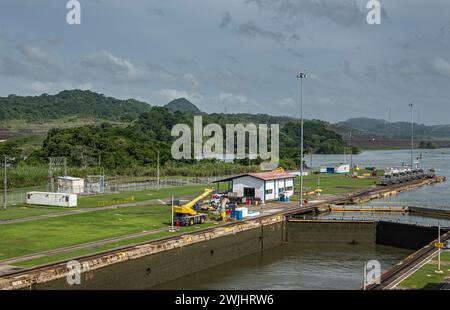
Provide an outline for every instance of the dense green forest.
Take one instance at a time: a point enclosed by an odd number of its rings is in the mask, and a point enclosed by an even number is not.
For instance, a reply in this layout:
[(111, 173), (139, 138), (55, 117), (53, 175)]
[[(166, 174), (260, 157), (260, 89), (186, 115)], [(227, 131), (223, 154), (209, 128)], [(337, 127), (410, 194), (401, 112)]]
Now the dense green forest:
[(11, 95), (7, 97), (0, 97), (0, 121), (13, 120), (23, 120), (37, 122), (43, 122), (63, 118), (76, 116), (77, 117), (96, 118), (101, 120), (122, 121), (131, 121), (150, 108), (148, 104), (133, 99), (125, 100), (120, 100), (90, 91), (74, 90), (63, 91), (55, 95), (44, 94), (39, 96), (29, 96), (25, 97), (21, 96)]
[[(185, 99), (173, 102), (167, 107), (155, 107), (135, 101), (122, 101), (85, 91), (65, 91), (53, 96), (44, 95), (37, 97), (10, 97), (1, 100), (22, 102), (14, 109), (11, 104), (2, 107), (4, 112), (27, 120), (27, 122), (40, 121), (73, 115), (89, 115), (97, 117), (101, 120), (121, 120), (126, 125), (117, 126), (105, 121), (100, 121), (96, 124), (70, 128), (54, 128), (49, 130), (45, 137), (26, 137), (14, 138), (0, 144), (0, 156), (7, 155), (18, 159), (14, 164), (21, 171), (28, 171), (24, 167), (42, 167), (35, 172), (41, 182), (45, 182), (45, 168), (49, 157), (66, 157), (71, 168), (76, 175), (104, 172), (110, 175), (135, 175), (152, 176), (156, 174), (157, 159), (159, 154), (162, 173), (168, 175), (202, 176), (238, 173), (258, 169), (261, 160), (237, 160), (233, 163), (227, 163), (216, 160), (173, 160), (171, 154), (171, 144), (177, 137), (171, 137), (171, 131), (174, 125), (182, 123), (193, 126), (193, 112), (198, 109)], [(226, 124), (280, 124), (280, 165), (288, 169), (296, 169), (299, 165), (300, 121), (291, 118), (257, 114), (208, 114), (202, 112), (204, 126), (213, 122), (225, 129)], [(305, 124), (305, 151), (324, 154), (342, 153), (350, 150), (341, 136), (328, 129), (329, 123), (316, 120), (307, 120)], [(30, 185), (34, 182), (28, 179), (25, 173), (23, 182), (16, 183)], [(354, 149), (355, 154), (360, 150)]]
[[(25, 160), (30, 163), (44, 163), (48, 157), (61, 156), (67, 157), (71, 166), (87, 167), (98, 165), (110, 169), (152, 165), (156, 164), (158, 150), (162, 166), (172, 161), (170, 151), (172, 142), (177, 138), (171, 136), (171, 130), (174, 125), (179, 123), (192, 124), (193, 120), (191, 116), (176, 112), (174, 113), (163, 107), (154, 107), (149, 111), (140, 115), (136, 121), (124, 128), (115, 127), (110, 124), (102, 124), (98, 126), (88, 126), (65, 129), (53, 129), (49, 131), (41, 149), (35, 151)], [(305, 121), (305, 152), (312, 152), (324, 154), (337, 153), (342, 153), (347, 146), (340, 136), (326, 129), (326, 123), (319, 121)], [(282, 126), (280, 136), (280, 157), (294, 165), (299, 156), (300, 124), (296, 121), (291, 121)], [(227, 120), (217, 116), (208, 116), (203, 119), (204, 126), (210, 123), (216, 123), (225, 128)], [(184, 160), (183, 162), (192, 164), (194, 161)], [(247, 118), (247, 122), (252, 122), (252, 119)]]

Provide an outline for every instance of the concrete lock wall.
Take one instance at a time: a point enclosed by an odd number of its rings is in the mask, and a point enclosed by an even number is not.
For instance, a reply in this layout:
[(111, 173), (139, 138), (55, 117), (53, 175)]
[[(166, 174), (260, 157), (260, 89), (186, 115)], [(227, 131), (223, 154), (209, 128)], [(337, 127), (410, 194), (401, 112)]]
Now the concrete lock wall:
[(346, 222), (348, 223), (326, 222), (303, 222), (299, 223), (295, 222), (287, 223), (287, 242), (301, 242), (305, 243), (310, 242), (319, 243), (321, 242), (326, 243), (330, 242), (335, 243), (375, 243), (376, 239), (376, 223), (354, 223)]
[(414, 250), (418, 250), (437, 238), (438, 234), (438, 227), (426, 227), (407, 224), (384, 222), (379, 222), (377, 226), (377, 244), (399, 247)]
[(146, 256), (87, 272), (82, 274), (81, 285), (69, 286), (65, 278), (35, 285), (33, 289), (147, 289), (153, 286), (173, 280), (177, 278), (202, 271), (236, 259), (281, 245), (285, 238), (285, 223), (284, 221), (225, 236)]

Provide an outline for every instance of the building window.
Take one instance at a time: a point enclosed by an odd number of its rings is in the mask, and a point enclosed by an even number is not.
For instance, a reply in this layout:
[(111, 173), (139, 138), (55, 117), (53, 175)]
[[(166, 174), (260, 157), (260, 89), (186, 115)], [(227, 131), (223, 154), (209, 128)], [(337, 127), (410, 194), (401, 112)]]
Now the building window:
[(291, 186), (287, 187), (286, 186), (286, 191), (292, 191), (293, 189), (293, 187)]
[(265, 195), (269, 195), (273, 193), (273, 189), (267, 189), (265, 193), (267, 194)]

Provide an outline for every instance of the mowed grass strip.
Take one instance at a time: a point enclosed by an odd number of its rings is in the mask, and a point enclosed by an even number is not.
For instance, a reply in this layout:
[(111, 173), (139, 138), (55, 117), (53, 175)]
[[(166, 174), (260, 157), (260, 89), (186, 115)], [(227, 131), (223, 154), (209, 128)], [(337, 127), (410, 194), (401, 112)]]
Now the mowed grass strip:
[(157, 199), (161, 199), (170, 198), (173, 194), (175, 198), (191, 195), (200, 195), (205, 188), (211, 188), (207, 185), (192, 185), (188, 186), (171, 188), (163, 188), (158, 191), (156, 190), (118, 193), (119, 194), (109, 194), (78, 198), (78, 208), (69, 208), (46, 206), (32, 206), (22, 205), (10, 206), (5, 210), (0, 210), (0, 220), (10, 220), (35, 216), (63, 212), (85, 208), (93, 208), (118, 204), (119, 205), (133, 196), (133, 202), (140, 202)]
[(442, 266), (441, 268), (444, 272), (441, 274), (435, 272), (438, 266), (435, 264), (426, 264), (409, 277), (400, 283), (399, 287), (403, 288), (416, 289), (428, 289), (426, 290), (436, 289), (439, 285), (443, 283), (444, 279), (450, 275), (450, 270), (449, 266)]
[(133, 207), (117, 210), (105, 210), (61, 217), (44, 219), (21, 223), (0, 225), (0, 260), (44, 251), (54, 249), (126, 235), (166, 227), (170, 225), (171, 217), (171, 211), (170, 207), (163, 205), (152, 205), (154, 206)]
[(44, 257), (21, 262), (13, 264), (15, 266), (28, 268), (51, 263), (66, 260), (73, 259), (82, 256), (99, 253), (112, 249), (125, 246), (130, 246), (142, 243), (147, 241), (151, 241), (156, 239), (165, 237), (178, 235), (190, 232), (197, 230), (214, 226), (214, 223), (206, 223), (202, 225), (197, 225), (189, 227), (182, 227), (179, 231), (175, 233), (171, 232), (161, 232), (155, 233), (151, 235), (124, 240), (110, 243), (99, 246), (94, 248), (90, 248), (82, 249), (51, 255)]
[[(373, 186), (378, 183), (378, 179), (374, 178), (355, 178), (347, 177), (340, 175), (334, 175), (320, 174), (320, 189), (322, 189), (321, 194), (337, 194), (341, 193), (350, 192), (359, 188), (365, 188)], [(318, 175), (304, 177), (304, 190), (307, 191), (311, 190), (312, 191), (316, 190), (318, 186)], [(300, 186), (300, 180), (297, 176), (295, 181), (297, 190)]]
[[(31, 206), (21, 205), (19, 206), (11, 206), (6, 209), (8, 210), (0, 210), (0, 220), (4, 221), (5, 220), (10, 220), (41, 215), (64, 212), (69, 210), (61, 207), (41, 206)], [(0, 229), (1, 232), (1, 226)]]
[(159, 190), (155, 190), (132, 192), (124, 192), (115, 194), (111, 194), (99, 195), (87, 197), (80, 197), (78, 200), (78, 206), (79, 208), (106, 206), (118, 204), (124, 204), (120, 202), (128, 199), (133, 196), (135, 202), (140, 202), (155, 199), (162, 199), (171, 197), (173, 194), (175, 198), (177, 198), (189, 195), (201, 194), (205, 188), (211, 188), (211, 185), (190, 185), (190, 186), (167, 188), (162, 188), (158, 191)]

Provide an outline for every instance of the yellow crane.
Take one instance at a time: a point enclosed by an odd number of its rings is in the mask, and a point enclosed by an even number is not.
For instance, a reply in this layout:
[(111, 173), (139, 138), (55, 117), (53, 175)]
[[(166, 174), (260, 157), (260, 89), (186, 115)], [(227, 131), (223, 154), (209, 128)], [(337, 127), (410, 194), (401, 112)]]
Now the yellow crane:
[(203, 224), (206, 220), (206, 214), (199, 214), (195, 208), (198, 202), (202, 201), (204, 199), (214, 192), (214, 189), (205, 189), (204, 193), (187, 203), (181, 206), (174, 207), (174, 223), (178, 226), (191, 226), (198, 223)]

